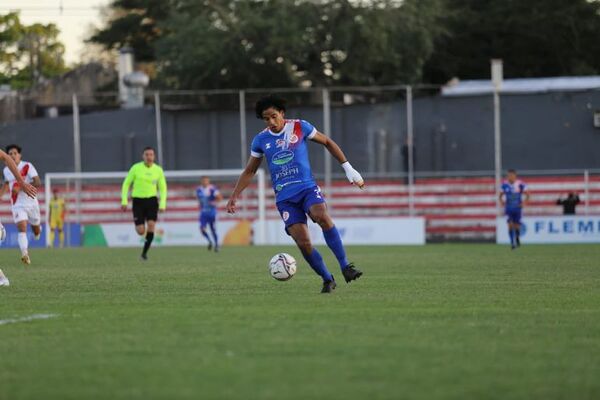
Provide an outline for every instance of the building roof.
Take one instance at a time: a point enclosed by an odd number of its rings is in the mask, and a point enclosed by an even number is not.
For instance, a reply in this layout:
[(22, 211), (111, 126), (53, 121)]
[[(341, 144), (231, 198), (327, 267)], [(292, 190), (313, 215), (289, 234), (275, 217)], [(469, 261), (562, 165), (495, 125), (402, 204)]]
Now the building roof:
[[(500, 92), (505, 94), (538, 93), (558, 91), (575, 91), (600, 89), (600, 76), (584, 76), (580, 77), (565, 77), (531, 78), (505, 79), (502, 84)], [(465, 96), (487, 94), (493, 93), (493, 86), (491, 80), (467, 80), (456, 83), (451, 83), (442, 88), (442, 96)]]

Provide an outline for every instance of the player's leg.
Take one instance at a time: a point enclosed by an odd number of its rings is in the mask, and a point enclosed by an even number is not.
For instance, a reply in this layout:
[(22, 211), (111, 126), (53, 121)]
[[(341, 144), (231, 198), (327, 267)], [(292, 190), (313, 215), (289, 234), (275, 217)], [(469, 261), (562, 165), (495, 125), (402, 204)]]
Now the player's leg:
[(515, 231), (512, 217), (511, 213), (508, 213), (508, 231), (510, 240), (511, 248), (514, 249), (515, 247)]
[(35, 240), (39, 240), (41, 236), (42, 229), (41, 222), (41, 215), (39, 207), (34, 207), (26, 209), (28, 216), (28, 221), (31, 227)]
[(218, 235), (217, 236), (216, 225), (216, 220), (215, 216), (211, 216), (211, 218), (209, 224), (214, 243), (214, 248), (215, 252), (218, 252), (219, 248)]
[(31, 262), (28, 252), (27, 224), (26, 215), (21, 215), (19, 220), (15, 220), (17, 226), (18, 234), (18, 243), (21, 253), (21, 261), (28, 266)]
[[(138, 198), (133, 198), (132, 203), (132, 211), (135, 228), (136, 232), (140, 237), (144, 237), (146, 234), (146, 214), (144, 206), (144, 199)], [(142, 254), (142, 259), (147, 259)]]
[(520, 247), (520, 239), (521, 219), (522, 213), (520, 209), (515, 211), (513, 222), (515, 229), (515, 242), (517, 247)]
[(305, 199), (305, 205), (312, 220), (320, 226), (323, 231), (324, 238), (328, 246), (334, 254), (337, 259), (346, 282), (358, 279), (363, 273), (347, 260), (345, 249), (343, 245), (341, 237), (328, 212), (325, 202), (323, 201), (319, 191), (316, 191), (309, 195)]
[(53, 219), (51, 219), (50, 224), (50, 228), (48, 233), (49, 237), (49, 241), (50, 243), (49, 247), (54, 247), (55, 237), (55, 230), (57, 230), (58, 224), (56, 223), (58, 222)]
[(147, 200), (145, 216), (147, 223), (146, 235), (142, 254), (141, 256), (143, 260), (147, 260), (147, 254), (150, 247), (154, 238), (155, 227), (158, 214), (158, 200), (155, 198)]
[(209, 222), (207, 217), (205, 214), (201, 214), (200, 219), (200, 228), (201, 234), (205, 237), (208, 242), (208, 251), (212, 250), (213, 246), (213, 244), (207, 230), (207, 227)]
[(306, 223), (296, 223), (287, 227), (286, 229), (289, 235), (294, 239), (304, 258), (310, 266), (323, 280), (323, 284), (322, 293), (330, 293), (336, 286), (333, 276), (328, 270), (321, 255), (312, 245)]
[(62, 247), (63, 249), (65, 240), (64, 227), (64, 223), (61, 221), (60, 221), (57, 228), (58, 228), (59, 236), (59, 245), (61, 249)]

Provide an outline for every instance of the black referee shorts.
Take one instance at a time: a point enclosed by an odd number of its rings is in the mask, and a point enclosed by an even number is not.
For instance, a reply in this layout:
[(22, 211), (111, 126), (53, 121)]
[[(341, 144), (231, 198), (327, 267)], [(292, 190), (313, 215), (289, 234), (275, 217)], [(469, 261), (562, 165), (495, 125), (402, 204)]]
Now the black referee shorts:
[(135, 225), (143, 225), (147, 220), (155, 221), (157, 220), (158, 212), (159, 205), (157, 197), (151, 197), (149, 198), (133, 198), (133, 204), (132, 208), (134, 220)]

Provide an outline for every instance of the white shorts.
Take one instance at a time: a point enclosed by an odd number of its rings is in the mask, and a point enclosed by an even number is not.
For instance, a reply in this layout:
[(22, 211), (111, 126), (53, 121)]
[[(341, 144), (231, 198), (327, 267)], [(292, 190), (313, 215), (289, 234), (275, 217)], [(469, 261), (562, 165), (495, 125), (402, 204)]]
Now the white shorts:
[(41, 218), (39, 206), (32, 206), (30, 207), (13, 207), (12, 210), (14, 222), (18, 223), (22, 221), (28, 221), (28, 223), (34, 226), (39, 226), (41, 223)]

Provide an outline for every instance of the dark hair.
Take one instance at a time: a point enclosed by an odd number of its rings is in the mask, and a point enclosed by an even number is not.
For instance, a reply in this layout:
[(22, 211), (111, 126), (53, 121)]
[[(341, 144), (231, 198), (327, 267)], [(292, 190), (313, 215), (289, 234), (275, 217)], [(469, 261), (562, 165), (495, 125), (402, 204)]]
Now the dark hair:
[(516, 174), (518, 172), (514, 169), (508, 169), (507, 173), (512, 173)]
[(256, 116), (258, 119), (262, 119), (262, 113), (269, 108), (273, 108), (279, 111), (286, 112), (286, 101), (282, 98), (276, 96), (272, 94), (266, 96), (259, 99), (256, 103), (255, 108)]
[(22, 149), (19, 145), (15, 144), (11, 144), (7, 146), (6, 147), (6, 153), (15, 148), (20, 155), (22, 151)]
[(156, 153), (155, 149), (154, 148), (150, 146), (146, 146), (143, 150), (143, 152), (148, 151), (146, 150), (151, 150)]

